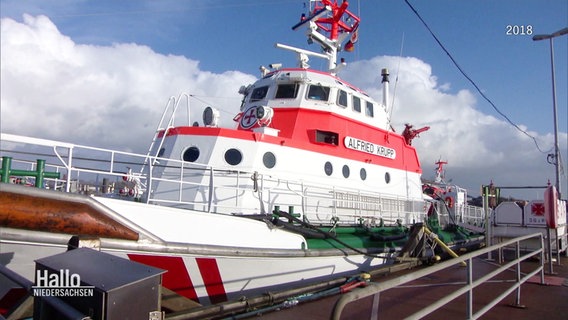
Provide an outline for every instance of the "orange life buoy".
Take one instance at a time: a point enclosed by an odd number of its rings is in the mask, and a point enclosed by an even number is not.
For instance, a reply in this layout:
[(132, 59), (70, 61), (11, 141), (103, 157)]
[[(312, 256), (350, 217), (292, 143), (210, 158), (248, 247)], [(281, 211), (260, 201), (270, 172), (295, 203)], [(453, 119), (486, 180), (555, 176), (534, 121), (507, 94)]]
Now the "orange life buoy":
[(447, 205), (449, 208), (453, 208), (454, 203), (453, 198), (448, 196), (448, 197), (445, 198), (445, 201)]

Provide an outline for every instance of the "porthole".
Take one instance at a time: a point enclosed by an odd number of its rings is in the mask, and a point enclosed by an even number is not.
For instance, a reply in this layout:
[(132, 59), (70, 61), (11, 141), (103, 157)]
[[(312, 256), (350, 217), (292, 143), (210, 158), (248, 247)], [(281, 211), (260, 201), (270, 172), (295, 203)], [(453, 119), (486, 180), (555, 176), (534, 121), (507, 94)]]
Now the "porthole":
[(324, 166), (324, 170), (327, 176), (331, 176), (332, 172), (333, 172), (333, 168), (332, 164), (328, 161), (329, 162), (326, 162)]
[(363, 168), (361, 168), (360, 171), (360, 176), (361, 180), (366, 180), (367, 176), (366, 170)]
[(271, 152), (266, 152), (263, 157), (263, 164), (268, 168), (272, 168), (274, 167), (276, 163), (276, 159), (275, 155)]
[(348, 166), (346, 165), (344, 165), (342, 169), (342, 173), (345, 178), (348, 178), (350, 174), (350, 170)]
[(224, 157), (226, 162), (231, 165), (237, 165), (241, 163), (242, 159), (242, 152), (236, 149), (232, 148), (225, 152), (225, 156)]
[(385, 175), (385, 181), (388, 185), (390, 183), (391, 179), (390, 173), (388, 172), (386, 172)]
[(191, 162), (195, 162), (198, 158), (200, 154), (200, 151), (198, 147), (193, 146), (188, 148), (183, 152), (182, 158), (184, 161)]

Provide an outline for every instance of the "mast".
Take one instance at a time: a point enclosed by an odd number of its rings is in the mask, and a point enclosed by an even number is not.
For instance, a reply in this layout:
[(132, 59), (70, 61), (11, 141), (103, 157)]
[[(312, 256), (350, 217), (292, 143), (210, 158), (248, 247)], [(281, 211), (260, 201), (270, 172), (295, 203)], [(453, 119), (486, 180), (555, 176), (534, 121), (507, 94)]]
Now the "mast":
[(435, 182), (438, 183), (445, 183), (445, 172), (443, 168), (444, 165), (448, 163), (447, 161), (443, 161), (440, 159), (434, 164), (438, 165), (436, 169), (436, 175)]
[(308, 62), (309, 60), (308, 56), (314, 56), (328, 60), (328, 72), (334, 75), (346, 64), (342, 61), (340, 65), (337, 64), (337, 53), (342, 50), (343, 43), (349, 40), (344, 49), (347, 51), (352, 51), (353, 45), (357, 40), (357, 34), (360, 18), (347, 10), (348, 5), (348, 1), (344, 0), (340, 5), (337, 0), (321, 0), (310, 2), (309, 16), (302, 14), (301, 21), (292, 27), (293, 31), (303, 27), (307, 27), (306, 35), (310, 44), (317, 42), (321, 47), (322, 54), (277, 43), (276, 47), (286, 49), (298, 53), (298, 66), (303, 69), (309, 68)]

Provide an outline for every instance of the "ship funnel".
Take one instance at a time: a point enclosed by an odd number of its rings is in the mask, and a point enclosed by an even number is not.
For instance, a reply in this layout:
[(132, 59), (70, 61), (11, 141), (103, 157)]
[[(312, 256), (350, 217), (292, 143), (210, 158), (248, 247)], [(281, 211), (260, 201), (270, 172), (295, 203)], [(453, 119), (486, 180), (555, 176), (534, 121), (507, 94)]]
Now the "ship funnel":
[(383, 68), (381, 71), (382, 80), (383, 92), (383, 104), (388, 114), (389, 111), (389, 107), (388, 103), (389, 97), (389, 73), (387, 68)]

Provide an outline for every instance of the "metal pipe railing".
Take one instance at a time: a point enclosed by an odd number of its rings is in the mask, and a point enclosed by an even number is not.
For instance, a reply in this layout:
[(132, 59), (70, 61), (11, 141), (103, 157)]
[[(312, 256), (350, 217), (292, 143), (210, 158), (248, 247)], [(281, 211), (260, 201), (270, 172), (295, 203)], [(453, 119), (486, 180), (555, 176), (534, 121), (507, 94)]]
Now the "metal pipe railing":
[[(451, 267), (467, 261), (467, 278), (466, 285), (431, 304), (427, 307), (411, 315), (406, 319), (418, 319), (427, 315), (435, 311), (463, 294), (468, 294), (466, 309), (467, 319), (476, 319), (480, 317), (512, 292), (517, 290), (517, 304), (520, 304), (520, 286), (530, 278), (540, 272), (541, 276), (541, 283), (544, 284), (544, 270), (543, 266), (544, 256), (544, 242), (542, 233), (536, 233), (529, 235), (517, 238), (470, 253), (464, 255), (421, 270), (379, 283), (371, 283), (365, 288), (359, 289), (344, 295), (336, 303), (332, 315), (332, 319), (340, 319), (343, 310), (347, 304), (367, 297), (379, 294), (385, 291)], [(513, 286), (512, 286), (474, 314), (473, 311), (473, 289), (490, 279), (512, 267), (516, 265), (516, 280)], [(515, 245), (516, 251), (516, 259), (506, 264), (474, 281), (472, 275), (472, 262), (474, 258), (513, 244)], [(525, 260), (540, 253), (541, 264), (538, 268), (521, 278), (520, 269), (520, 263)], [(539, 238), (541, 247), (533, 252), (520, 256), (520, 242), (527, 240), (533, 238)]]
[[(423, 221), (422, 202), (399, 198), (395, 195), (375, 193), (364, 193), (358, 190), (317, 185), (306, 185), (300, 180), (281, 180), (258, 173), (260, 185), (256, 189), (247, 177), (254, 172), (231, 172), (223, 168), (215, 168), (195, 163), (188, 163), (178, 159), (164, 159), (151, 156), (51, 141), (42, 141), (40, 145), (52, 148), (49, 156), (56, 156), (59, 164), (45, 164), (51, 168), (57, 168), (65, 181), (66, 192), (72, 192), (73, 178), (79, 186), (79, 176), (81, 172), (83, 181), (87, 181), (106, 177), (118, 180), (130, 175), (128, 165), (146, 164), (147, 173), (134, 176), (141, 182), (139, 197), (146, 203), (161, 203), (165, 205), (186, 205), (206, 212), (231, 213), (225, 208), (229, 205), (237, 205), (254, 206), (246, 209), (251, 212), (257, 212), (259, 206), (258, 202), (245, 201), (240, 198), (243, 194), (249, 199), (254, 196), (260, 202), (260, 212), (267, 213), (274, 204), (302, 207), (301, 213), (311, 220), (323, 221), (318, 218), (323, 211), (338, 217), (345, 223), (356, 223), (363, 219), (380, 219), (394, 223), (399, 219), (405, 223), (412, 223), (415, 216), (418, 221)], [(37, 139), (2, 134), (2, 138), (11, 141), (34, 144)], [(234, 196), (218, 201), (214, 194), (230, 194), (234, 189)], [(155, 168), (169, 171), (164, 176), (156, 176)], [(190, 192), (203, 192), (203, 198), (192, 197)], [(193, 179), (190, 172), (199, 172), (202, 179)], [(169, 187), (160, 189), (156, 187), (160, 182)], [(162, 162), (158, 167), (154, 160)]]

